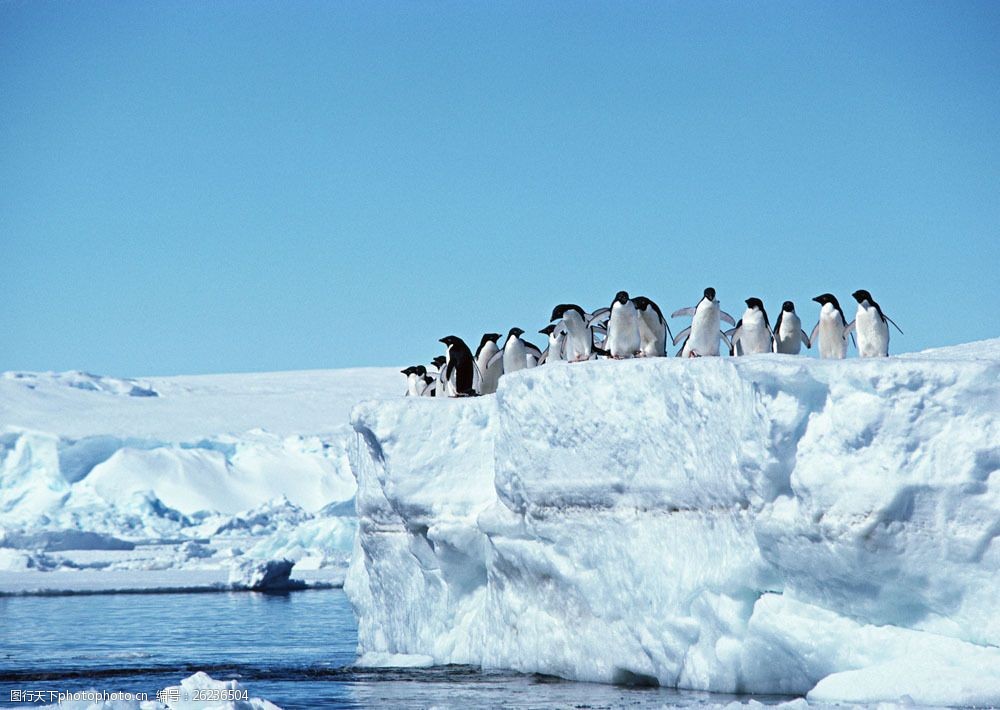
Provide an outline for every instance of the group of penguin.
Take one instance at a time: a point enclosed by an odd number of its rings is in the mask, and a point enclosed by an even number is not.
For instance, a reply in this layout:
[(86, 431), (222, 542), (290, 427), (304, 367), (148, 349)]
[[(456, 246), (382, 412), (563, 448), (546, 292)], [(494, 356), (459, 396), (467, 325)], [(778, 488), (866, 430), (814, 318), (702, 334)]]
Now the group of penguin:
[[(439, 396), (462, 397), (495, 393), (501, 375), (555, 361), (577, 362), (603, 357), (618, 359), (667, 356), (668, 341), (681, 344), (677, 357), (719, 356), (720, 341), (725, 342), (732, 356), (771, 352), (798, 355), (803, 344), (808, 348), (818, 343), (820, 358), (845, 359), (850, 338), (855, 339), (860, 358), (888, 356), (889, 323), (902, 332), (865, 289), (852, 294), (858, 305), (855, 319), (848, 322), (836, 297), (828, 292), (811, 299), (821, 305), (819, 320), (809, 336), (805, 333), (792, 301), (785, 301), (773, 328), (760, 298), (747, 298), (747, 309), (738, 322), (722, 309), (714, 288), (707, 287), (697, 305), (673, 311), (670, 318), (691, 317), (691, 325), (674, 336), (657, 304), (645, 296), (631, 298), (626, 291), (618, 291), (610, 306), (588, 313), (576, 304), (560, 304), (553, 309), (549, 325), (539, 331), (549, 338), (544, 351), (523, 338), (523, 329), (511, 328), (501, 349), (498, 345), (501, 333), (484, 333), (475, 354), (460, 337), (450, 335), (440, 339), (447, 353), (433, 359), (434, 373), (421, 364), (401, 370), (407, 377), (407, 396)], [(734, 327), (722, 332), (722, 321)]]

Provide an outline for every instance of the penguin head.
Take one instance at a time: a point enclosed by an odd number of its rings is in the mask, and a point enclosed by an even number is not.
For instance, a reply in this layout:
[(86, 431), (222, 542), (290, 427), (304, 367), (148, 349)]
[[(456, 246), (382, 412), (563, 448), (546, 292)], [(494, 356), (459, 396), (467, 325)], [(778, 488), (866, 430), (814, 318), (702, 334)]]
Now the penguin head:
[(794, 303), (791, 301), (785, 301), (782, 306), (782, 311), (792, 313), (790, 312), (794, 312)]
[(414, 367), (414, 374), (419, 375), (417, 376), (424, 377), (426, 374), (426, 369), (424, 365), (419, 365)]
[(543, 328), (538, 331), (539, 333), (547, 335), (551, 335), (555, 328), (555, 324), (550, 324)]
[(444, 356), (437, 356), (431, 360), (431, 364), (439, 368), (446, 363), (447, 358)]
[(613, 301), (623, 305), (629, 301), (629, 295), (627, 291), (622, 290), (617, 293)]
[(412, 374), (416, 374), (417, 371), (415, 366), (411, 366), (401, 370), (401, 373), (408, 376)]
[(642, 296), (639, 296), (632, 299), (635, 306), (637, 310), (641, 311), (645, 311), (650, 304), (650, 300), (646, 297)]
[(714, 302), (716, 298), (716, 290), (712, 287), (708, 287), (704, 289), (703, 295), (705, 299), (711, 302)]
[(822, 306), (827, 304), (831, 305), (839, 311), (842, 310), (836, 297), (833, 294), (825, 293), (811, 299)]
[(756, 309), (764, 312), (764, 305), (760, 298), (752, 297), (745, 300), (746, 305), (750, 309)]
[(584, 311), (579, 305), (573, 304), (559, 304), (553, 309), (550, 321), (554, 321), (561, 318), (569, 311), (576, 311), (584, 318)]
[(860, 289), (855, 291), (852, 295), (859, 304), (863, 304), (866, 301), (874, 305), (874, 301), (871, 295), (867, 290)]
[(524, 332), (523, 330), (517, 327), (515, 327), (510, 329), (508, 336), (508, 339), (513, 338), (519, 338)]
[(477, 356), (482, 349), (487, 343), (491, 342), (496, 343), (501, 336), (501, 334), (497, 333), (485, 333), (482, 337), (481, 341), (477, 350)]
[(449, 347), (449, 348), (454, 345), (461, 340), (456, 336), (450, 335), (439, 339), (439, 341)]

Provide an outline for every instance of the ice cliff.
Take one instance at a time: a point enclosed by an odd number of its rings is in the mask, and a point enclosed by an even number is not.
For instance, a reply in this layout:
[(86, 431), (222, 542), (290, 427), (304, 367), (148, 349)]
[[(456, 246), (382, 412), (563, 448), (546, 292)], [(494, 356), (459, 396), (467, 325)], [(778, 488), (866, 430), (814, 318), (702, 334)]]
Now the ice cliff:
[(350, 455), (358, 486), (359, 531), (346, 587), (359, 619), (359, 651), (365, 659), (425, 658), (427, 662), (477, 664), (600, 682), (646, 683), (714, 691), (807, 694), (808, 699), (868, 702), (906, 698), (925, 704), (1000, 704), (1000, 339), (970, 346), (884, 360), (829, 362), (779, 355), (744, 358), (664, 359), (545, 366), (504, 377), (497, 395), (467, 400), (410, 399), (358, 405), (351, 416), (358, 440)]

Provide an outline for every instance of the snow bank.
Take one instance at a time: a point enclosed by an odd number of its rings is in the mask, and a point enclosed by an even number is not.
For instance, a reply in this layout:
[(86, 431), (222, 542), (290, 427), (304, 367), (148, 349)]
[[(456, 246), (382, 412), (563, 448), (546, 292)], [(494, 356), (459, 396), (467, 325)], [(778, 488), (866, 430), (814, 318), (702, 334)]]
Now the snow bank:
[(131, 380), (80, 373), (3, 373), (0, 377), (0, 526), (29, 532), (71, 530), (139, 537), (168, 536), (206, 511), (233, 515), (281, 496), (310, 512), (353, 497), (355, 486), (345, 450), (353, 435), (346, 423), (352, 404), (365, 397), (399, 396), (401, 382), (394, 368), (165, 378)]
[(359, 405), (352, 416), (358, 436), (350, 458), (358, 478), (359, 533), (346, 587), (359, 618), (359, 654), (366, 658), (429, 657), (436, 663), (470, 663), (600, 682), (636, 682), (724, 692), (808, 694), (809, 699), (872, 702), (904, 698), (927, 704), (1000, 704), (1000, 598), (994, 587), (1000, 567), (1000, 339), (961, 348), (876, 361), (827, 361), (776, 355), (731, 359), (605, 361), (537, 368), (505, 377), (496, 396), (465, 400), (412, 399)]

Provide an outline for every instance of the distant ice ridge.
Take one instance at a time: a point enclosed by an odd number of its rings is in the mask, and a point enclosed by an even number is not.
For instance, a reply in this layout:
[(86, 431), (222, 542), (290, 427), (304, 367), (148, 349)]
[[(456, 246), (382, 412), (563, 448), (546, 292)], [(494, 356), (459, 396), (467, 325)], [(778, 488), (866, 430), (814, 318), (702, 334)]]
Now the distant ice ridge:
[[(79, 373), (0, 373), (0, 592), (73, 588), (75, 577), (50, 573), (77, 570), (81, 589), (101, 586), (92, 576), (127, 569), (151, 571), (216, 568), (214, 583), (225, 582), (228, 570), (256, 560), (296, 562), (295, 572), (345, 566), (356, 527), (353, 506), (355, 486), (346, 451), (354, 435), (347, 421), (351, 407), (364, 397), (399, 396), (402, 378), (394, 367), (347, 370), (126, 379)], [(164, 584), (162, 576), (135, 584), (147, 586)], [(187, 583), (180, 578), (168, 580), (170, 586)], [(116, 589), (124, 579), (107, 580)]]
[(359, 616), (359, 654), (369, 661), (413, 656), (418, 663), (469, 663), (599, 682), (650, 683), (711, 691), (806, 694), (809, 700), (984, 705), (1000, 704), (1000, 358), (1000, 339), (898, 358), (831, 362), (772, 354), (745, 358), (661, 359), (546, 366), (503, 377), (497, 396), (463, 400), (411, 399), (359, 405), (352, 415), (358, 438), (350, 458), (358, 483), (359, 533), (345, 588)]

